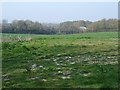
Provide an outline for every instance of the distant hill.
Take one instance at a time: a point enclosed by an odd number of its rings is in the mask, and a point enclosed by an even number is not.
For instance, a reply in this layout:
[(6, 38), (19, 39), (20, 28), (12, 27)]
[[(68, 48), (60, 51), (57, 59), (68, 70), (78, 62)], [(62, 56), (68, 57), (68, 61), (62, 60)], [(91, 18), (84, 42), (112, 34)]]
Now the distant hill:
[(15, 20), (11, 23), (8, 23), (7, 20), (3, 20), (2, 27), (2, 28), (0, 28), (1, 29), (2, 29), (2, 33), (13, 33), (26, 34), (30, 33), (28, 34), (72, 34), (76, 33), (91, 32), (105, 32), (114, 31), (118, 31), (118, 20), (116, 19), (111, 19), (105, 20), (107, 19), (103, 19), (95, 22), (80, 20), (76, 21), (68, 21), (57, 24), (51, 23), (46, 23), (34, 22), (30, 20)]

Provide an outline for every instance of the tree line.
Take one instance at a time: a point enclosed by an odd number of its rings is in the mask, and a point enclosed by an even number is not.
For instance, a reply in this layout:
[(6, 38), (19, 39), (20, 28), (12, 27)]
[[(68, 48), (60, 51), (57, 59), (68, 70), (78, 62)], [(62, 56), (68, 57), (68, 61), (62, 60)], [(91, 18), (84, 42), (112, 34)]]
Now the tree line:
[(8, 33), (25, 34), (73, 34), (77, 33), (90, 32), (105, 32), (114, 31), (118, 31), (118, 20), (116, 19), (111, 19), (105, 20), (107, 19), (101, 19), (103, 20), (96, 21), (94, 22), (81, 20), (77, 21), (71, 21), (63, 22), (58, 24), (50, 23), (46, 23), (34, 22), (30, 20), (15, 20), (10, 23), (9, 24), (7, 20), (3, 20), (1, 25), (0, 25), (2, 33)]

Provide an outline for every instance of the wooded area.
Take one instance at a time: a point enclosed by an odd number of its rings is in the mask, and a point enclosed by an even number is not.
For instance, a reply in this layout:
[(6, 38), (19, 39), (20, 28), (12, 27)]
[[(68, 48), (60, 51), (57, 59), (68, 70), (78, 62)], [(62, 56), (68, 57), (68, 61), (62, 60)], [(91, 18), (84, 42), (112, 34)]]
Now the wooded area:
[(54, 23), (46, 23), (34, 22), (30, 20), (15, 20), (10, 23), (9, 24), (7, 20), (3, 20), (1, 27), (2, 34), (3, 33), (9, 33), (26, 34), (73, 34), (77, 33), (90, 32), (105, 32), (114, 31), (118, 31), (118, 20), (116, 19), (111, 19), (105, 20), (107, 19), (101, 19), (103, 20), (96, 21), (94, 22), (81, 20), (77, 21), (71, 21), (63, 22), (58, 24)]

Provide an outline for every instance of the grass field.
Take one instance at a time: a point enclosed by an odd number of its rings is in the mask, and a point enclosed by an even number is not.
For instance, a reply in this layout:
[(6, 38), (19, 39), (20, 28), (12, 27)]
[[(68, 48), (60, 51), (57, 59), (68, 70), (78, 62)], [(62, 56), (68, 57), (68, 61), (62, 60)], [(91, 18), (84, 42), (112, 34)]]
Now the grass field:
[[(85, 33), (81, 34), (65, 35), (40, 35), (18, 34), (3, 34), (2, 37), (2, 69), (3, 69), (2, 76), (3, 88), (13, 87), (20, 88), (74, 88), (117, 88), (118, 86), (118, 64), (117, 60), (118, 56), (118, 33), (116, 32), (101, 32), (97, 33)], [(18, 41), (17, 37), (21, 35), (21, 40)], [(28, 38), (33, 38), (30, 40), (25, 40)]]

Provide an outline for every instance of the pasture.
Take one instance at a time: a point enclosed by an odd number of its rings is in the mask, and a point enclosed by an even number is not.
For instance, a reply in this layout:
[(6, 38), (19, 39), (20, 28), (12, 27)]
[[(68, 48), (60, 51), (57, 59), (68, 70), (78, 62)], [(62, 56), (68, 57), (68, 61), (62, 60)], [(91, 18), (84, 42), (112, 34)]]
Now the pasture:
[[(117, 62), (118, 56), (118, 33), (116, 32), (100, 32), (98, 33), (85, 33), (81, 34), (65, 35), (44, 35), (16, 34), (2, 34), (2, 84), (3, 88), (57, 88), (117, 88), (118, 86), (118, 60)], [(18, 36), (20, 36), (20, 38), (18, 41)], [(32, 38), (29, 41), (28, 38)]]

